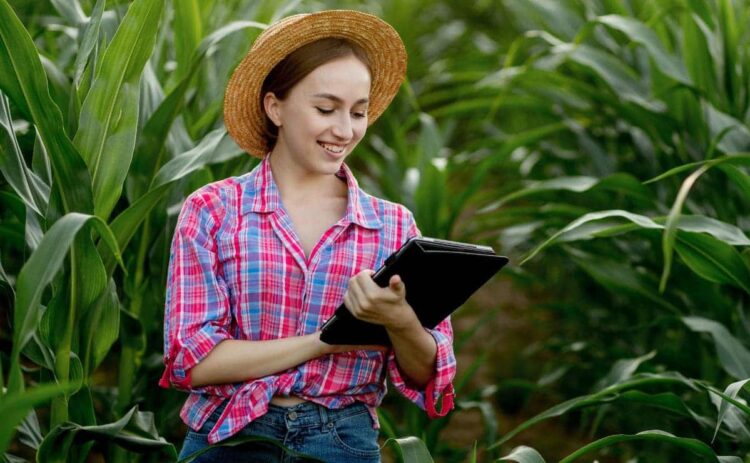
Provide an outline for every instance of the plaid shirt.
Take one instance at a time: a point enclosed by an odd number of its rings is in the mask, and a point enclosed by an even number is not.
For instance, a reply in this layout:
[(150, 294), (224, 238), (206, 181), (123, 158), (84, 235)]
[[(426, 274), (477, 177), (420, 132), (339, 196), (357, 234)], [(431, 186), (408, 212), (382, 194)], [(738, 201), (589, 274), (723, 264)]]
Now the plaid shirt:
[[(292, 395), (331, 408), (341, 408), (357, 401), (366, 403), (377, 428), (376, 409), (386, 392), (386, 372), (397, 390), (433, 416), (441, 416), (452, 407), (452, 382), (456, 369), (450, 320), (446, 320), (429, 332), (437, 342), (436, 371), (425, 391), (408, 386), (392, 352), (362, 351), (325, 355), (273, 375), (238, 383), (191, 388), (190, 370), (224, 339), (267, 340), (308, 334), (317, 331), (342, 302), (350, 278), (362, 270), (379, 268), (386, 258), (410, 237), (420, 235), (413, 216), (404, 206), (373, 197), (361, 190), (345, 163), (337, 174), (348, 185), (348, 203), (345, 215), (325, 233), (307, 259), (284, 209), (266, 157), (254, 170), (242, 176), (225, 179), (205, 186), (190, 195), (183, 205), (173, 238), (166, 299), (164, 360), (166, 367), (159, 384), (190, 391), (180, 416), (191, 429), (198, 430), (215, 409), (225, 402), (230, 401), (207, 439), (213, 443), (229, 437), (266, 412), (273, 395)], [(436, 414), (434, 404), (444, 393), (443, 412)]]

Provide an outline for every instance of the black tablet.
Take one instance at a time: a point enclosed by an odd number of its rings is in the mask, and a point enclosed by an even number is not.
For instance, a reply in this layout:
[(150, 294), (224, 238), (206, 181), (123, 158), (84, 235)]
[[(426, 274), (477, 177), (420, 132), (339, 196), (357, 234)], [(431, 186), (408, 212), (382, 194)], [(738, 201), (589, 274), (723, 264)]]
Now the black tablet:
[[(409, 240), (396, 252), (386, 259), (385, 263), (372, 277), (380, 287), (386, 287), (391, 277), (398, 274), (404, 283), (406, 290), (406, 299), (417, 315), (423, 326), (433, 328), (457, 309), (480, 287), (509, 262), (507, 257), (497, 255), (491, 247), (425, 237), (416, 237)], [(330, 344), (375, 345), (391, 345), (385, 327), (356, 319), (342, 303), (330, 319), (322, 326), (321, 340)]]

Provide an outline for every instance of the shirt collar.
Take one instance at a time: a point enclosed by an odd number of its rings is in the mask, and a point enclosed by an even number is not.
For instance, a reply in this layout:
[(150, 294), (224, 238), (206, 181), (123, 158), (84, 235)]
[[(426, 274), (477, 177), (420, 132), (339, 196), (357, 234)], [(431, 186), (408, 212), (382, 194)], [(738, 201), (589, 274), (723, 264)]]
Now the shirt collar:
[[(242, 196), (242, 215), (250, 212), (261, 213), (268, 213), (276, 211), (281, 205), (281, 198), (270, 167), (270, 156), (266, 155), (258, 166), (251, 172), (249, 187)], [(340, 178), (345, 180), (347, 184), (347, 208), (343, 219), (345, 224), (354, 223), (366, 228), (377, 229), (382, 228), (382, 223), (373, 205), (372, 198), (359, 188), (358, 182), (347, 165), (343, 162), (341, 167), (335, 175)]]

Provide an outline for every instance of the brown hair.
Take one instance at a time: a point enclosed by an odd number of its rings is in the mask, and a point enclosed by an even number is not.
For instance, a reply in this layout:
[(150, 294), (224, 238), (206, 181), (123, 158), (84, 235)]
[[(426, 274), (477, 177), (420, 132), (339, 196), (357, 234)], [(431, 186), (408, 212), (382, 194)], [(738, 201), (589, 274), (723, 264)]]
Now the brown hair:
[(285, 99), (292, 88), (299, 82), (318, 67), (336, 59), (348, 56), (353, 56), (360, 60), (368, 69), (372, 73), (370, 62), (364, 50), (356, 44), (343, 38), (324, 38), (302, 46), (288, 55), (273, 68), (264, 80), (260, 94), (260, 106), (263, 110), (265, 122), (265, 131), (264, 135), (269, 149), (274, 147), (278, 134), (278, 127), (273, 123), (265, 112), (263, 101), (266, 93), (271, 92), (280, 100)]

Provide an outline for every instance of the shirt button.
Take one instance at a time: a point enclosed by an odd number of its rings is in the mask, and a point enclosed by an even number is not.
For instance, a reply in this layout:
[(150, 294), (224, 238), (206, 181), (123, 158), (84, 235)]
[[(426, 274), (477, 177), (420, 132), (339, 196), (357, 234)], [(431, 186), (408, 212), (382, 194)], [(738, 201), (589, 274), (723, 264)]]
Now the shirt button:
[(288, 418), (293, 421), (297, 419), (297, 413), (294, 411), (293, 411), (288, 414)]

